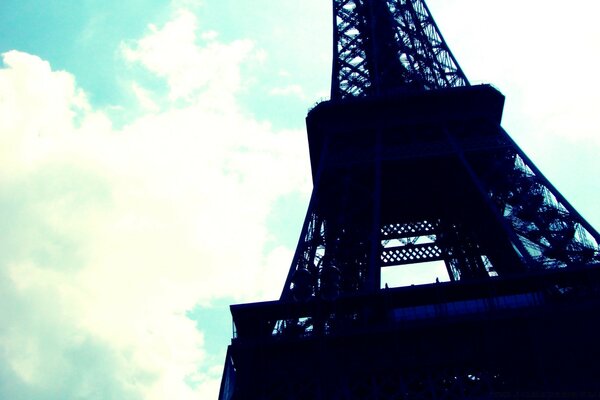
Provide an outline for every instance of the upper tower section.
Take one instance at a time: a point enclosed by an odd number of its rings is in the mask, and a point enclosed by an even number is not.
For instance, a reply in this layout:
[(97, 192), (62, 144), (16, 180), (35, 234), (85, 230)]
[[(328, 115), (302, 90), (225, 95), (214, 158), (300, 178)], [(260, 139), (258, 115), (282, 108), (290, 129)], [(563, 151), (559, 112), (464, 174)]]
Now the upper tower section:
[(407, 91), (435, 89), (458, 86), (468, 86), (469, 82), (451, 52), (423, 0), (333, 0), (334, 31), (333, 35), (334, 47), (331, 98), (335, 100), (352, 97), (375, 96)]

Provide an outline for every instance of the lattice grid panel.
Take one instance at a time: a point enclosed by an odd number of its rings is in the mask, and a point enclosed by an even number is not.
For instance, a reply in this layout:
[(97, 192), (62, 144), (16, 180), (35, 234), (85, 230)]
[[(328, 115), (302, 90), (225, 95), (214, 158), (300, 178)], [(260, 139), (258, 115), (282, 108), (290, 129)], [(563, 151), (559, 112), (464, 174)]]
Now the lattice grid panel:
[(416, 245), (409, 245), (382, 249), (381, 257), (382, 265), (387, 266), (434, 261), (443, 260), (443, 250), (437, 245), (433, 243), (426, 243), (428, 244)]

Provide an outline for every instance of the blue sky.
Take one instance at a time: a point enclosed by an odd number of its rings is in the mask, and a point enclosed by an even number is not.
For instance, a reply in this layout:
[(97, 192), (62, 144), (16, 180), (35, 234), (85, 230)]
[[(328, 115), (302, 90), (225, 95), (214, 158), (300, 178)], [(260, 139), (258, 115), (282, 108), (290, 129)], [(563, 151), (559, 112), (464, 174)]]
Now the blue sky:
[[(227, 306), (231, 303), (275, 299), (282, 288), (310, 193), (310, 175), (304, 127), (305, 113), (315, 102), (328, 96), (331, 62), (331, 14), (329, 0), (286, 1), (192, 0), (64, 1), (4, 0), (0, 5), (0, 265), (0, 399), (216, 399), (226, 345), (232, 332)], [(491, 82), (507, 96), (503, 125), (556, 186), (594, 226), (600, 227), (600, 211), (596, 205), (600, 187), (598, 117), (600, 81), (596, 80), (600, 31), (586, 0), (572, 1), (567, 10), (562, 1), (526, 1), (428, 0), (428, 4), (457, 59), (473, 83)]]

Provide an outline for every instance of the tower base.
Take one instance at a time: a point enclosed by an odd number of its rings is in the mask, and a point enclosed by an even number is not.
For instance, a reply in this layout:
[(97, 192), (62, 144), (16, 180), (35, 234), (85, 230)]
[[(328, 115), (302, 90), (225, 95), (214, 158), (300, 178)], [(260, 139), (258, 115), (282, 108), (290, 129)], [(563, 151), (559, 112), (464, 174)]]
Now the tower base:
[[(374, 295), (339, 299), (335, 301), (316, 300), (303, 304), (269, 302), (231, 306), (236, 334), (228, 351), (220, 400), (260, 399), (423, 399), (540, 398), (577, 398), (600, 392), (600, 366), (597, 362), (600, 355), (597, 332), (600, 321), (600, 264), (592, 268), (564, 270), (532, 274), (507, 279), (499, 278), (478, 282), (443, 283), (384, 290)], [(313, 329), (294, 330), (295, 324), (309, 324)]]

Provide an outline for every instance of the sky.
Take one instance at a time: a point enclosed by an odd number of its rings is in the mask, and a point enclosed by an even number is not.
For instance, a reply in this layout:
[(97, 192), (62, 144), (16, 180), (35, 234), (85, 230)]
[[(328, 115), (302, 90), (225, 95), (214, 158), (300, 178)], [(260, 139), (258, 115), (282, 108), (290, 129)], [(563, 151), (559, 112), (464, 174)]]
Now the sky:
[[(304, 119), (308, 108), (328, 97), (331, 68), (331, 6), (328, 0), (281, 1), (263, 0), (80, 0), (2, 0), (0, 8), (0, 298), (0, 398), (17, 400), (126, 399), (217, 399), (225, 351), (232, 332), (228, 304), (278, 299), (289, 267), (311, 191), (310, 173)], [(503, 126), (551, 181), (594, 227), (600, 227), (600, 212), (595, 199), (600, 192), (600, 138), (599, 133), (600, 80), (596, 78), (599, 60), (600, 27), (588, 0), (527, 0), (428, 0), (428, 4), (448, 44), (472, 83), (491, 83), (507, 96)]]

